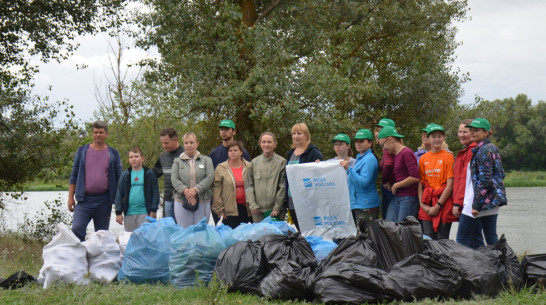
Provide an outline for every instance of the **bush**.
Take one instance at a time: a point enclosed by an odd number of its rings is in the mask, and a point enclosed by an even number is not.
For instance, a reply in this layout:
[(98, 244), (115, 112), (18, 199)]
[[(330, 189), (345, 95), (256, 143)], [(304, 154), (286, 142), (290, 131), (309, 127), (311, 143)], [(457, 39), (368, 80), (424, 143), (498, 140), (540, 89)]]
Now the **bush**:
[(47, 201), (45, 202), (46, 209), (40, 210), (37, 214), (30, 218), (28, 213), (25, 213), (23, 222), (18, 225), (18, 231), (25, 239), (41, 241), (48, 244), (56, 233), (56, 225), (61, 222), (70, 227), (72, 223), (72, 218), (64, 205), (64, 201), (59, 197), (52, 201)]

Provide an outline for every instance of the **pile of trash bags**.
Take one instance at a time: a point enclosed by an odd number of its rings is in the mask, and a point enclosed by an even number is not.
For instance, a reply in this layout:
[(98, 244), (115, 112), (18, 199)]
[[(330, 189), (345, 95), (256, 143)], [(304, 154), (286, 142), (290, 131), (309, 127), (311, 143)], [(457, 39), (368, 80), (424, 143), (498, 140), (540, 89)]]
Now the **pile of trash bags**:
[(84, 284), (89, 280), (104, 282), (116, 280), (137, 283), (169, 283), (178, 288), (193, 287), (199, 283), (208, 284), (216, 273), (217, 279), (227, 286), (228, 291), (246, 293), (277, 299), (359, 304), (367, 302), (410, 301), (428, 298), (469, 298), (473, 295), (495, 296), (505, 287), (518, 289), (524, 285), (544, 284), (546, 275), (546, 254), (524, 256), (521, 265), (503, 235), (497, 244), (474, 250), (448, 240), (424, 240), (419, 222), (412, 216), (398, 223), (379, 220), (362, 223), (359, 235), (346, 238), (337, 244), (317, 236), (302, 236), (284, 222), (267, 219), (257, 224), (242, 224), (234, 229), (222, 225), (212, 226), (204, 219), (199, 223), (185, 229), (175, 224), (173, 218), (151, 219), (133, 232), (128, 240), (126, 235), (119, 242), (126, 244), (122, 264), (120, 248), (111, 232), (99, 231), (81, 244), (67, 226), (59, 225), (59, 232), (43, 251), (44, 264), (39, 277), (45, 288), (55, 282)]

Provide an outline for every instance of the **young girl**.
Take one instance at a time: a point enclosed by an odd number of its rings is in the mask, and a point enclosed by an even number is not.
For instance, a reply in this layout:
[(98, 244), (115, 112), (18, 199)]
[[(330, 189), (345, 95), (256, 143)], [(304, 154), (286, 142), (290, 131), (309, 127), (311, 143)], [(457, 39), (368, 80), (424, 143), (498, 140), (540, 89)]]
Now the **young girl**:
[(135, 147), (129, 151), (129, 162), (131, 167), (124, 171), (119, 179), (117, 192), (115, 202), (116, 220), (120, 225), (124, 224), (125, 231), (131, 232), (138, 228), (145, 220), (146, 216), (156, 218), (156, 214), (159, 203), (159, 188), (156, 174), (153, 170), (143, 166), (144, 159), (141, 148)]
[(452, 223), (458, 220), (453, 215), (453, 208), (452, 195), (454, 176), (453, 169), (454, 159), (451, 153), (441, 148), (444, 141), (444, 130), (442, 126), (433, 123), (430, 127), (427, 133), (431, 146), (431, 150), (422, 156), (419, 161), (419, 170), (421, 179), (419, 183), (418, 194), (421, 208), (419, 212), (424, 234), (434, 239), (449, 239), (449, 235)]
[(286, 196), (285, 191), (285, 175), (286, 159), (273, 152), (277, 144), (276, 138), (274, 134), (270, 132), (263, 132), (259, 139), (259, 144), (262, 150), (262, 154), (252, 160), (248, 170), (248, 185), (245, 190), (246, 197), (252, 216), (254, 222), (261, 222), (264, 218), (264, 213), (270, 212), (270, 217), (284, 217)]
[(378, 218), (380, 201), (376, 186), (376, 181), (378, 173), (378, 161), (372, 150), (373, 137), (371, 131), (367, 129), (360, 129), (353, 139), (355, 142), (355, 147), (358, 153), (355, 166), (351, 166), (349, 161), (345, 160), (340, 162), (340, 165), (344, 167), (347, 171), (351, 210), (357, 228), (360, 228), (359, 223), (362, 221), (370, 221)]
[(356, 160), (352, 156), (352, 151), (350, 146), (351, 140), (348, 135), (341, 133), (334, 137), (331, 141), (334, 145), (334, 150), (337, 156), (327, 161), (347, 161), (350, 167), (354, 167)]

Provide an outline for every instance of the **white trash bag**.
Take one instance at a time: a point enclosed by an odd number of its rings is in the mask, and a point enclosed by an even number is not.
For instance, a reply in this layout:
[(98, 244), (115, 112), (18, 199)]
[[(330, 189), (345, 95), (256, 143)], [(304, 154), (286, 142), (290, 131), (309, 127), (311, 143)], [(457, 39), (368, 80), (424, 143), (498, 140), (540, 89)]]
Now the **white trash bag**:
[(322, 162), (316, 163), (312, 163), (296, 164), (287, 166), (286, 171), (291, 194), (294, 204), (300, 229), (303, 236), (320, 236), (327, 239), (338, 239), (356, 235), (356, 227), (354, 223), (350, 207), (350, 196), (347, 181), (346, 171), (337, 162)]
[(80, 241), (73, 233), (69, 227), (63, 223), (59, 223), (57, 226), (58, 233), (53, 238), (51, 242), (44, 247), (42, 256), (44, 263), (40, 271), (38, 282), (44, 285), (44, 290), (55, 283), (66, 283), (87, 284), (89, 280), (85, 278), (88, 271), (88, 265), (85, 246)]
[(105, 283), (111, 282), (116, 278), (122, 262), (120, 248), (116, 241), (116, 237), (114, 233), (104, 230), (100, 230), (100, 231), (92, 233), (89, 239), (82, 243), (86, 247), (90, 278), (94, 281)]
[(119, 235), (119, 246), (121, 253), (121, 258), (123, 259), (124, 254), (129, 241), (131, 236), (132, 232), (128, 232), (124, 231)]

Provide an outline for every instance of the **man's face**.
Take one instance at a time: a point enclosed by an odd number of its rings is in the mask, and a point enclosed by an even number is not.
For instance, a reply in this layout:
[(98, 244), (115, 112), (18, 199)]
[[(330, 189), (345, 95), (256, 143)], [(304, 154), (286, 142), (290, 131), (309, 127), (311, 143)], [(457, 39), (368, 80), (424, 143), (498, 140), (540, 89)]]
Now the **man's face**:
[(178, 138), (176, 138), (176, 137), (172, 139), (167, 135), (163, 136), (160, 136), (160, 141), (164, 150), (167, 152), (169, 152), (173, 151), (177, 149), (179, 145), (178, 142)]
[(235, 130), (231, 128), (227, 127), (220, 127), (220, 136), (223, 141), (229, 141), (233, 140), (233, 136), (235, 135)]
[(108, 134), (105, 130), (104, 128), (93, 128), (92, 135), (93, 133), (93, 139), (95, 144), (103, 145), (105, 142), (108, 136)]

